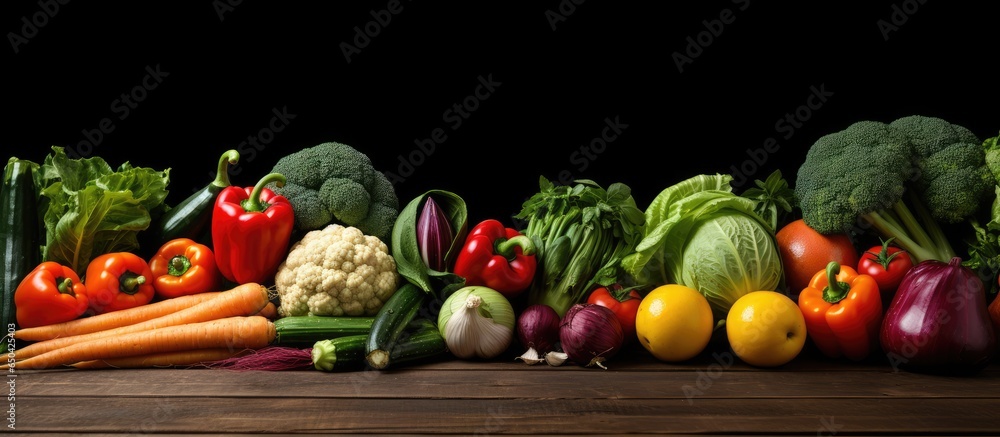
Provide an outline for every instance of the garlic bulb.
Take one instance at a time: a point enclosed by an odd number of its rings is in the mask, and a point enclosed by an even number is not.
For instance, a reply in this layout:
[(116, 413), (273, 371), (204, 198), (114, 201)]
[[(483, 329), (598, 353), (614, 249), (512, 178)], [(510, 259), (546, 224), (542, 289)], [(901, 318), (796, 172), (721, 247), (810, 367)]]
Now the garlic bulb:
[(438, 325), (450, 352), (455, 356), (462, 359), (481, 358), (486, 359), (495, 358), (505, 351), (512, 344), (514, 333), (514, 314), (512, 306), (505, 296), (490, 288), (481, 286), (468, 286), (458, 290), (446, 299), (439, 314)]

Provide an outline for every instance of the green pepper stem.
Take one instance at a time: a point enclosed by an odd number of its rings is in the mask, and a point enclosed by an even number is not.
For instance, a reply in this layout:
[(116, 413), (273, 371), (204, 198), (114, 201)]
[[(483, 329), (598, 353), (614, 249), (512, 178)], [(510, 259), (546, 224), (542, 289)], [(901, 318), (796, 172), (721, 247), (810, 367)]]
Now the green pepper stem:
[(119, 291), (125, 294), (132, 295), (137, 293), (141, 285), (145, 283), (146, 279), (145, 276), (134, 273), (135, 272), (127, 271), (119, 277), (119, 284), (120, 282)]
[(229, 179), (228, 168), (229, 165), (234, 165), (239, 162), (240, 155), (238, 151), (234, 149), (230, 149), (221, 156), (219, 161), (215, 180), (210, 184), (214, 186), (224, 188), (232, 185)]
[(511, 261), (515, 259), (517, 255), (514, 249), (517, 247), (521, 247), (523, 255), (533, 255), (535, 251), (535, 246), (530, 238), (524, 235), (519, 235), (508, 239), (497, 239), (494, 243), (494, 249), (496, 253), (504, 257), (509, 261)]
[(264, 176), (254, 187), (248, 198), (242, 202), (241, 205), (246, 212), (262, 212), (266, 209), (268, 205), (262, 202), (260, 198), (264, 188), (270, 183), (274, 183), (279, 187), (283, 186), (286, 181), (286, 177), (279, 173), (271, 173)]
[(844, 282), (838, 281), (836, 277), (840, 271), (840, 263), (833, 261), (826, 266), (826, 273), (828, 281), (828, 285), (823, 289), (823, 300), (829, 303), (835, 304), (847, 297), (848, 293), (850, 290), (850, 284)]
[(73, 290), (73, 283), (72, 279), (68, 278), (57, 278), (57, 288), (60, 294), (67, 294), (72, 296), (76, 296)]
[(167, 273), (172, 276), (183, 276), (191, 267), (191, 261), (186, 256), (180, 255), (172, 257), (168, 265)]

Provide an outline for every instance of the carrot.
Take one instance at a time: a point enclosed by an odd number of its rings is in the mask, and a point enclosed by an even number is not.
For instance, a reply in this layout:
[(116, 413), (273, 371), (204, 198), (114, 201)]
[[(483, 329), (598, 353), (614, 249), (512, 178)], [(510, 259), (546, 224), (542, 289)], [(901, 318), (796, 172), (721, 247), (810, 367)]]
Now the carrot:
[[(16, 369), (35, 370), (67, 366), (86, 361), (103, 360), (204, 349), (225, 348), (232, 350), (259, 349), (269, 345), (277, 338), (274, 323), (260, 315), (230, 317), (202, 322), (190, 323), (135, 332), (81, 342), (40, 354), (13, 364)], [(11, 364), (6, 362), (0, 369), (9, 369)]]
[(27, 359), (31, 357), (73, 344), (100, 338), (113, 337), (125, 334), (196, 322), (201, 322), (235, 316), (248, 316), (257, 314), (269, 301), (269, 293), (266, 287), (255, 283), (248, 283), (240, 285), (213, 298), (176, 312), (135, 324), (73, 336), (61, 337), (31, 344), (14, 352), (15, 360)]
[(177, 297), (131, 308), (78, 319), (62, 323), (20, 329), (15, 331), (13, 335), (15, 339), (30, 341), (42, 341), (60, 337), (78, 335), (125, 326), (145, 321), (181, 310), (218, 296), (222, 291), (209, 292)]
[(209, 363), (221, 360), (244, 356), (253, 350), (248, 349), (236, 350), (228, 348), (210, 348), (206, 349), (189, 350), (124, 357), (84, 361), (72, 364), (72, 367), (80, 369), (138, 368), (171, 367), (195, 367), (202, 365), (209, 368)]
[(267, 318), (270, 320), (275, 320), (278, 318), (277, 307), (274, 302), (269, 301), (262, 310), (256, 314)]

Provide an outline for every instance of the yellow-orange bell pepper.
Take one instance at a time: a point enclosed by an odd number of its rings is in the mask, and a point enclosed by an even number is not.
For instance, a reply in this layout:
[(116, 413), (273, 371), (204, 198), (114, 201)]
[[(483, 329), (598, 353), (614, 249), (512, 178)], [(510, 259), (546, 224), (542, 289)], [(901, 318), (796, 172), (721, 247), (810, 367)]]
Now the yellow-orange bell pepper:
[(882, 302), (877, 282), (870, 275), (860, 274), (850, 266), (842, 266), (836, 262), (830, 262), (826, 269), (815, 273), (809, 284), (799, 295), (798, 303), (805, 319), (808, 335), (823, 354), (832, 358), (846, 357), (855, 361), (859, 361), (867, 357), (878, 345), (882, 316)]

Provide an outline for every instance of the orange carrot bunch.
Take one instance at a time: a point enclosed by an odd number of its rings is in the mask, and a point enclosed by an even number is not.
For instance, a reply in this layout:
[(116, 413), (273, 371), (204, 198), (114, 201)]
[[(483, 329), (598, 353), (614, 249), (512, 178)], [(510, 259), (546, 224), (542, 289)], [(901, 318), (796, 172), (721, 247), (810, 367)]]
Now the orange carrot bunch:
[(13, 333), (13, 337), (37, 342), (14, 352), (16, 369), (45, 369), (66, 366), (85, 368), (118, 367), (146, 367), (190, 365), (232, 357), (267, 346), (275, 341), (277, 334), (274, 323), (267, 317), (273, 307), (268, 289), (258, 283), (245, 283), (226, 291), (181, 297), (59, 324), (18, 330)]

